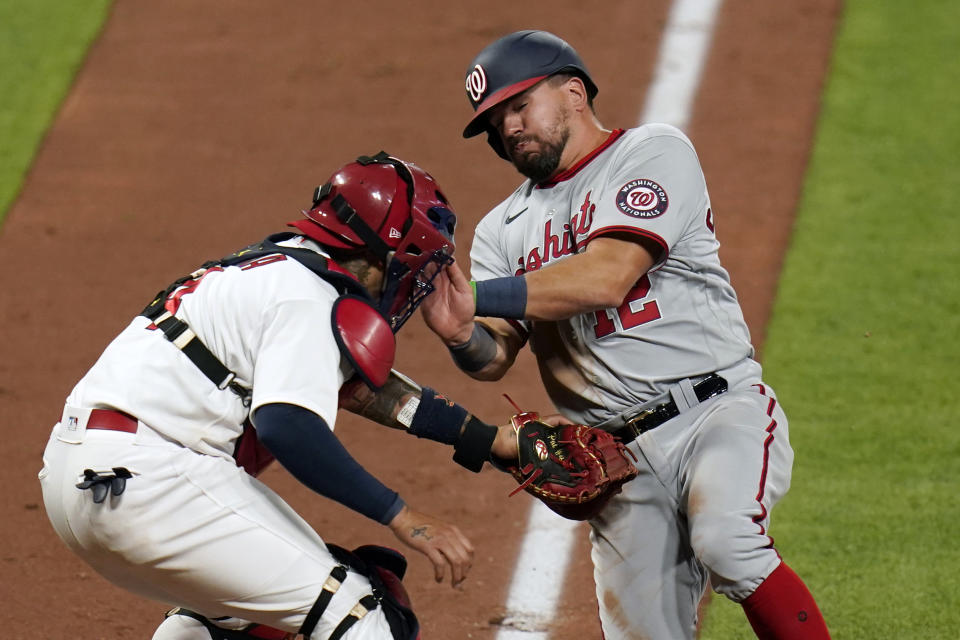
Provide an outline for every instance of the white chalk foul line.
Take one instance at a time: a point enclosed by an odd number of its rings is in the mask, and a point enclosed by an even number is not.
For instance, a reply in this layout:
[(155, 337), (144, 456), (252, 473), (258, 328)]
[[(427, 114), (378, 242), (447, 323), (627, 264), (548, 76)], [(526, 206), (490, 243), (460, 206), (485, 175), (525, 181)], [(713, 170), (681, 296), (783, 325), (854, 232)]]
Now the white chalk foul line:
[(674, 0), (661, 44), (653, 78), (647, 92), (646, 104), (640, 118), (640, 122), (661, 122), (685, 129), (689, 123), (691, 109), (713, 33), (715, 20), (721, 0)]
[(580, 523), (562, 518), (538, 501), (533, 501), (529, 514), (526, 531), (512, 579), (507, 601), (507, 610), (501, 629), (497, 635), (497, 640), (545, 640), (554, 614), (569, 563), (574, 531)]
[[(580, 523), (561, 518), (539, 502), (534, 501), (529, 514), (526, 532), (512, 578), (506, 605), (507, 612), (496, 640), (549, 640), (549, 630), (564, 583), (576, 531)], [(688, 126), (693, 99), (697, 90), (714, 28), (715, 18), (722, 0), (674, 0), (661, 44), (655, 69), (640, 122), (664, 122), (684, 130)]]

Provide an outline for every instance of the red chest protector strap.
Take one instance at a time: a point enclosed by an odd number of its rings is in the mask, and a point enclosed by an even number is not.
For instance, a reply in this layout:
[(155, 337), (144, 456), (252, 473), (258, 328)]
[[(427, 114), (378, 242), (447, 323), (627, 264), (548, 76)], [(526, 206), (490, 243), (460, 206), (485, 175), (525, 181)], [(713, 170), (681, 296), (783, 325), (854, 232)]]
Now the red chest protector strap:
[(342, 354), (348, 361), (359, 377), (374, 391), (380, 390), (387, 380), (394, 363), (396, 345), (395, 336), (388, 323), (378, 309), (367, 299), (354, 295), (348, 294), (340, 297), (334, 302), (331, 317), (333, 333)]

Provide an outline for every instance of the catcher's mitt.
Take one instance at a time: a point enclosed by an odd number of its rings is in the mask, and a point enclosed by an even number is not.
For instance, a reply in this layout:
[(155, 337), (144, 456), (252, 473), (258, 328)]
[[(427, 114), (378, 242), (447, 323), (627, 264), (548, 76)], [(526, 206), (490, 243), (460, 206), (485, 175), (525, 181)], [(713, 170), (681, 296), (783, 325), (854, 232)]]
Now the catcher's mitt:
[(623, 484), (635, 477), (638, 473), (631, 460), (636, 461), (636, 457), (614, 436), (604, 430), (580, 424), (552, 426), (539, 420), (539, 414), (535, 412), (523, 412), (514, 416), (511, 420), (518, 437), (518, 465), (506, 468), (521, 485), (509, 495), (514, 495), (522, 489), (535, 496), (556, 513), (571, 520), (585, 520), (595, 517), (603, 508), (612, 496), (620, 492)]

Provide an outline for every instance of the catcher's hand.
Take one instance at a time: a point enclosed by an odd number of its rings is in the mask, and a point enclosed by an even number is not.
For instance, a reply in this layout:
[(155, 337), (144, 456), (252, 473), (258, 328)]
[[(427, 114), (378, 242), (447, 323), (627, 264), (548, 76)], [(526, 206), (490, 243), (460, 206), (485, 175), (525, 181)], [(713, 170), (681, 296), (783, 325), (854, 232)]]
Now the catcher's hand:
[(507, 469), (521, 485), (509, 495), (514, 495), (522, 489), (535, 496), (556, 513), (571, 520), (585, 520), (595, 517), (603, 508), (612, 496), (620, 492), (624, 483), (636, 477), (637, 470), (632, 463), (637, 459), (617, 438), (603, 430), (580, 424), (551, 425), (541, 421), (537, 412), (523, 412), (512, 417), (511, 421), (517, 437), (518, 457), (516, 466), (508, 465)]

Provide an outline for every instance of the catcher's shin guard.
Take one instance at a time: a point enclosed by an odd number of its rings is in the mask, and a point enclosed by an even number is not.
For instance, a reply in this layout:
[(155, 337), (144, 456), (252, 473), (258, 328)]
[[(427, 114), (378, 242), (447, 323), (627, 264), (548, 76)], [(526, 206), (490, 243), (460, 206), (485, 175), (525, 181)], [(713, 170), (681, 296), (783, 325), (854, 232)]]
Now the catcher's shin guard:
[(154, 633), (151, 640), (211, 640), (212, 636), (205, 625), (199, 620), (183, 615), (178, 615), (178, 610), (174, 608), (167, 616)]

